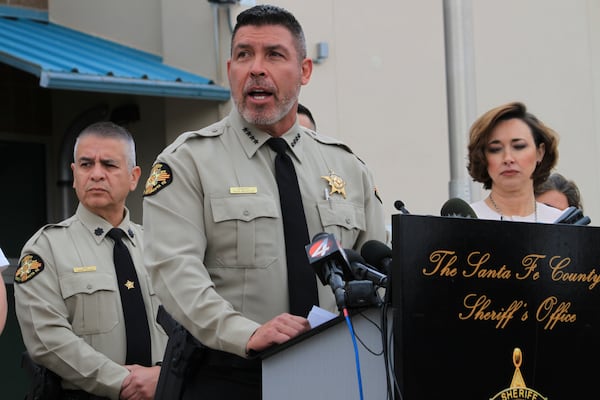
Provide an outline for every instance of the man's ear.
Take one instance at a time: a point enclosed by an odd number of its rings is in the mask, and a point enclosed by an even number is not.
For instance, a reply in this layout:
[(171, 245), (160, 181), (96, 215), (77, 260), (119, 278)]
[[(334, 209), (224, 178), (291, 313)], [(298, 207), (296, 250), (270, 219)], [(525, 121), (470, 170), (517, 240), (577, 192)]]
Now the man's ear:
[(131, 169), (130, 185), (130, 191), (134, 191), (136, 188), (140, 178), (141, 174), (141, 167), (137, 166), (136, 166)]
[(312, 74), (313, 66), (313, 62), (311, 58), (306, 58), (302, 61), (301, 68), (301, 76), (302, 74), (301, 83), (303, 85), (305, 85), (309, 83)]

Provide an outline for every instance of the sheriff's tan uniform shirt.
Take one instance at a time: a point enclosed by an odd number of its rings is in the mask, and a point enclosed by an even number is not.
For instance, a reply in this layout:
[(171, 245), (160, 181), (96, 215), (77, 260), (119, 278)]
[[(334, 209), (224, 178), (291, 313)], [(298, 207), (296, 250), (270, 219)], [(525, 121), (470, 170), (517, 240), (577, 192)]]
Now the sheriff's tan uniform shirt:
[[(63, 378), (63, 387), (70, 389), (81, 389), (96, 395), (118, 400), (122, 382), (129, 373), (124, 366), (126, 355), (126, 339), (121, 302), (113, 260), (113, 240), (105, 236), (112, 227), (107, 221), (92, 213), (80, 204), (75, 215), (65, 221), (43, 227), (27, 242), (22, 251), (20, 265), (15, 276), (15, 291), (16, 311), (25, 345), (34, 361), (49, 368)], [(145, 304), (151, 336), (153, 362), (161, 361), (168, 338), (155, 320), (159, 303), (152, 289), (148, 274), (143, 266), (142, 247), (143, 232), (141, 226), (131, 222), (128, 211), (120, 226), (127, 235), (123, 237), (134, 261)]]
[[(271, 136), (246, 123), (235, 109), (223, 120), (202, 130), (184, 133), (159, 155), (146, 185), (144, 200), (145, 262), (156, 290), (167, 310), (195, 336), (208, 347), (244, 356), (248, 339), (259, 326), (279, 314), (289, 311), (285, 249), (278, 190), (274, 174), (275, 153), (265, 143)], [(345, 146), (336, 140), (324, 137), (295, 124), (283, 137), (288, 142), (299, 181), (310, 237), (325, 231), (334, 235), (344, 248), (360, 249), (363, 243), (371, 239), (386, 242), (385, 219), (372, 177), (365, 165)], [(337, 309), (331, 287), (323, 286), (318, 280), (320, 306), (333, 312)]]

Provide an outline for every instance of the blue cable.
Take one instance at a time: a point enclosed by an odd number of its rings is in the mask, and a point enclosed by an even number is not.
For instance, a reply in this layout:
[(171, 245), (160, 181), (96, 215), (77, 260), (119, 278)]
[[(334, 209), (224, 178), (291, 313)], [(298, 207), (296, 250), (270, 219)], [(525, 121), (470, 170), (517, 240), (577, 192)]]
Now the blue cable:
[(346, 308), (344, 308), (343, 313), (349, 329), (354, 348), (355, 356), (355, 362), (359, 389), (360, 399), (365, 400), (364, 399), (361, 374), (360, 369), (360, 364), (358, 348), (352, 324), (350, 319), (349, 314)]

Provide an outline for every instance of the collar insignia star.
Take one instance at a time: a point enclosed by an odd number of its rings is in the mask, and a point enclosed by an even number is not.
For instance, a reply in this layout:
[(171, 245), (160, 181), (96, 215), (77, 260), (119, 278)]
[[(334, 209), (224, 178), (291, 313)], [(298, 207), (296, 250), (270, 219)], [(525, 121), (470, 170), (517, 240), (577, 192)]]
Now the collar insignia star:
[(258, 144), (258, 141), (251, 131), (246, 127), (243, 127), (242, 130), (246, 135), (254, 144)]
[(341, 177), (334, 173), (334, 171), (330, 171), (329, 176), (320, 176), (324, 179), (329, 183), (330, 189), (329, 195), (333, 195), (335, 193), (339, 193), (346, 199), (346, 194), (345, 187), (346, 183)]
[(291, 143), (291, 146), (292, 148), (296, 146), (296, 145), (299, 141), (301, 137), (300, 133), (297, 133), (295, 137), (293, 139)]
[(129, 280), (126, 280), (128, 281), (124, 284), (127, 289), (130, 290), (135, 288), (134, 282), (133, 282)]

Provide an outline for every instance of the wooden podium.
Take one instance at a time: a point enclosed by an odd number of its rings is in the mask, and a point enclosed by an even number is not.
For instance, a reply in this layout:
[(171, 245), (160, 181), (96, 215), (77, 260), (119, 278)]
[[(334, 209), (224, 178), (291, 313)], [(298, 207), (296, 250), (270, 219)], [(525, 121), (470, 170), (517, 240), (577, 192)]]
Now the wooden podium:
[[(360, 399), (354, 348), (346, 321), (342, 317), (338, 317), (282, 345), (261, 353), (262, 363), (262, 374), (263, 400), (301, 400), (312, 399), (345, 400)], [(355, 313), (351, 318), (355, 335), (361, 340), (358, 344), (364, 399), (387, 399), (386, 370), (382, 350), (382, 336), (379, 328), (381, 321), (382, 308), (376, 307), (366, 309), (360, 313)]]
[[(392, 219), (393, 265), (391, 279), (394, 326), (395, 369), (404, 400), (448, 398), (477, 399), (496, 399), (497, 393), (512, 387), (518, 371), (526, 386), (551, 400), (600, 397), (597, 362), (600, 358), (600, 227), (493, 221), (461, 218), (406, 215), (394, 215)], [(515, 347), (522, 351), (522, 365), (517, 369), (512, 359)], [(520, 399), (526, 397), (517, 390), (505, 398)]]

